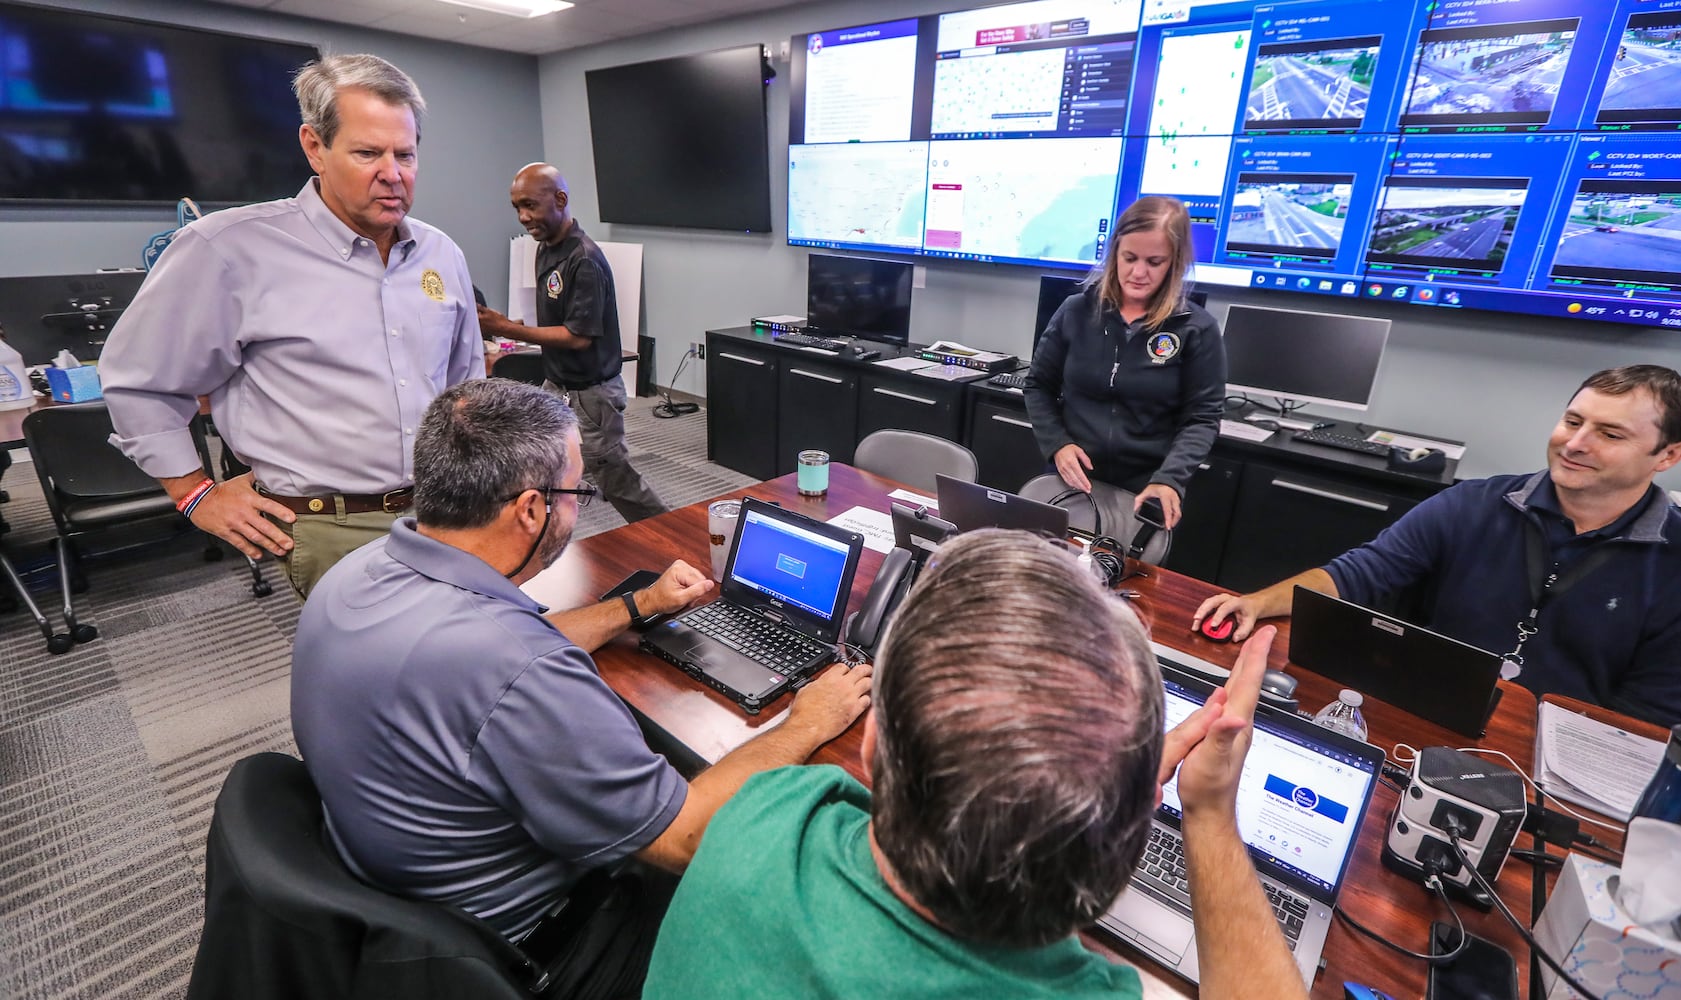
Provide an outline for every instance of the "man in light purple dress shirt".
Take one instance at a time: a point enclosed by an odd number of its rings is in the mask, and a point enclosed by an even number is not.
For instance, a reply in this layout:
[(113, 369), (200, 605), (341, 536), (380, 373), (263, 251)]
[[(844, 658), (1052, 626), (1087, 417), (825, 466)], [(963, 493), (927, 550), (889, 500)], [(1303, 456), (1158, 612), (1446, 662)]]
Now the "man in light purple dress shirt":
[[(293, 81), (301, 112), (300, 144), (315, 174), (296, 197), (217, 212), (181, 231), (118, 323), (101, 358), (101, 376), (116, 432), (111, 441), (168, 490), (196, 526), (226, 540), (250, 557), (266, 551), (286, 559), (291, 582), (301, 596), (345, 553), (384, 534), (409, 501), (414, 433), (429, 402), (447, 386), (484, 375), (482, 346), (467, 265), (460, 250), (442, 231), (407, 217), (413, 198), (424, 100), (412, 79), (382, 58), (339, 54), (305, 66)], [(208, 396), (225, 444), (253, 471), (207, 488), (188, 428), (201, 396)]]

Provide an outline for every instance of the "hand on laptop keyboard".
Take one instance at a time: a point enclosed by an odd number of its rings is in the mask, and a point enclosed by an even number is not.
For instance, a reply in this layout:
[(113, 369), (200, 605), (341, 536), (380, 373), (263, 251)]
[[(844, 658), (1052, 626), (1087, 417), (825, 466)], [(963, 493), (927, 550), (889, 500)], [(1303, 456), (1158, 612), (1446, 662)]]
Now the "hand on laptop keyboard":
[(871, 680), (873, 669), (869, 664), (851, 667), (835, 663), (823, 671), (798, 691), (782, 728), (813, 741), (807, 754), (845, 732), (870, 704)]
[(643, 618), (658, 614), (671, 614), (681, 610), (709, 593), (714, 586), (713, 581), (703, 573), (682, 560), (675, 560), (661, 575), (655, 583), (634, 597)]

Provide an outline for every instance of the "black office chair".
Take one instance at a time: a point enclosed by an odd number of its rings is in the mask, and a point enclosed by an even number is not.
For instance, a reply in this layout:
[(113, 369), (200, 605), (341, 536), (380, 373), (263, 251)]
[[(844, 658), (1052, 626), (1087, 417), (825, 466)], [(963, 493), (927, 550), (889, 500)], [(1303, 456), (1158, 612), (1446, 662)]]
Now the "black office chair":
[(491, 377), (504, 378), (542, 387), (545, 381), (544, 367), (541, 353), (534, 351), (521, 351), (501, 355), (495, 363), (490, 373)]
[[(161, 486), (107, 441), (114, 429), (104, 402), (44, 407), (29, 414), (23, 421), (24, 437), (58, 534), (54, 541), (68, 637), (78, 644), (98, 638), (96, 626), (77, 620), (71, 593), (87, 587), (78, 564), (77, 544), (85, 535), (144, 522), (170, 523), (179, 531), (190, 527)], [(253, 596), (262, 597), (272, 592), (258, 565), (249, 559)], [(209, 451), (201, 427), (193, 423), (194, 443), (205, 469), (209, 469)], [(204, 556), (209, 562), (223, 557), (219, 542), (208, 537)], [(69, 649), (60, 635), (49, 640), (49, 649), (57, 654)], [(116, 551), (134, 546), (117, 546)]]
[[(261, 753), (241, 760), (233, 766), (217, 799), (207, 841), (205, 924), (187, 993), (188, 1000), (332, 997), (479, 998), (525, 1000), (549, 988), (548, 973), (489, 924), (453, 906), (405, 899), (364, 884), (345, 867), (326, 835), (319, 795), (302, 761), (281, 753)], [(576, 914), (571, 930), (581, 925), (612, 891), (612, 877), (598, 873), (573, 890), (563, 914)]]

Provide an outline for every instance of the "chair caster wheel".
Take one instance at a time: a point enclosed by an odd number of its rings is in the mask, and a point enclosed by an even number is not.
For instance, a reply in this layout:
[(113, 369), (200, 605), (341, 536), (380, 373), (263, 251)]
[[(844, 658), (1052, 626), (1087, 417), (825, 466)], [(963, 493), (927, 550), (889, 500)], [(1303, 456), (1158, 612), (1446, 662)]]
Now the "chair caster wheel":
[(62, 654), (68, 652), (74, 644), (70, 634), (59, 633), (49, 636), (48, 641), (48, 651), (53, 654)]
[(98, 638), (99, 632), (96, 626), (89, 624), (77, 624), (72, 631), (72, 637), (77, 644), (86, 643)]
[(269, 596), (273, 593), (273, 587), (266, 581), (262, 581), (257, 583), (253, 584), (252, 591), (254, 597), (261, 598)]

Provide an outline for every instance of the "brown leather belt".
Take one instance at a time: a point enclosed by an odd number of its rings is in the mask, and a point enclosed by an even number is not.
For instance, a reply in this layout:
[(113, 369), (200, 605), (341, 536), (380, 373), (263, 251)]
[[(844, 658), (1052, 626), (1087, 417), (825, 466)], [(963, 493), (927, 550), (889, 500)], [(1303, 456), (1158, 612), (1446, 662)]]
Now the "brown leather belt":
[(407, 509), (412, 503), (413, 488), (403, 488), (382, 494), (350, 495), (331, 494), (307, 497), (294, 497), (274, 494), (259, 486), (258, 493), (298, 514), (337, 514), (337, 500), (342, 498), (346, 515), (374, 512), (399, 513)]

